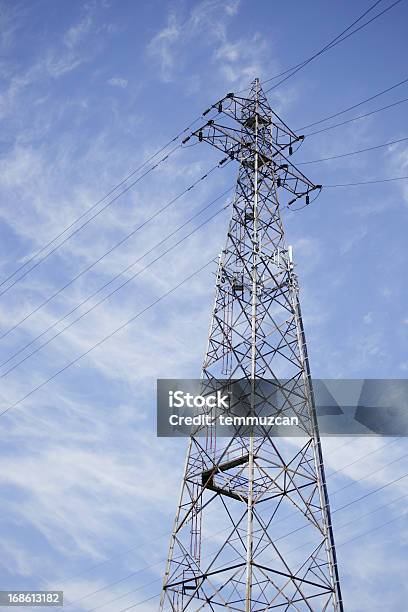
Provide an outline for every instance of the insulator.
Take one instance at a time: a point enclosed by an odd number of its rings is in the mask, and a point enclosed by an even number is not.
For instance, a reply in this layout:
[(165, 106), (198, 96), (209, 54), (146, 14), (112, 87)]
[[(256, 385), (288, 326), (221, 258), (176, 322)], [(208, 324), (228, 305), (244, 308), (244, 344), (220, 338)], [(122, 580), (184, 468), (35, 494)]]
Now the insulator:
[(203, 138), (203, 134), (202, 131), (199, 131), (198, 136), (200, 142), (202, 142)]
[(291, 144), (289, 147), (289, 155), (292, 155), (293, 153), (293, 149)]
[(233, 160), (235, 159), (235, 155), (234, 151), (231, 151), (229, 154), (230, 159)]
[(211, 107), (207, 109), (201, 114), (204, 116), (208, 114), (211, 110)]
[(182, 144), (183, 144), (187, 143), (190, 139), (190, 136), (186, 136), (188, 137), (184, 138), (184, 140), (182, 140)]
[(277, 187), (281, 187), (281, 179), (279, 176), (277, 179)]
[(223, 109), (221, 101), (218, 105), (218, 112), (221, 113)]
[(307, 193), (306, 198), (306, 204), (307, 206), (310, 202), (310, 197)]

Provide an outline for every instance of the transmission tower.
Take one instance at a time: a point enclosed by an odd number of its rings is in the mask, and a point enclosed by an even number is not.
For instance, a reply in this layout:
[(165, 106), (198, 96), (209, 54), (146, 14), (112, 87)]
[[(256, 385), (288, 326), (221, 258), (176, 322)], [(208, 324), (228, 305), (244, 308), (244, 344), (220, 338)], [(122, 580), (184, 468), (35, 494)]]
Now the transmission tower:
[[(256, 78), (247, 97), (230, 94), (212, 106), (219, 113), (191, 136), (211, 145), (239, 164), (236, 190), (225, 247), (220, 256), (217, 278), (215, 302), (202, 372), (203, 383), (209, 385), (220, 379), (247, 381), (252, 389), (251, 398), (256, 395), (255, 382), (266, 379), (274, 381), (284, 396), (283, 413), (299, 415), (303, 437), (290, 439), (253, 434), (241, 436), (238, 431), (230, 438), (217, 438), (212, 427), (191, 434), (179, 504), (174, 524), (159, 610), (166, 612), (229, 610), (251, 612), (278, 610), (314, 611), (343, 610), (328, 498), (305, 339), (291, 248), (286, 244), (278, 199), (290, 198), (289, 205), (306, 204), (319, 193), (321, 186), (312, 183), (288, 159), (302, 141), (271, 109)], [(256, 403), (251, 399), (251, 414), (256, 414)]]

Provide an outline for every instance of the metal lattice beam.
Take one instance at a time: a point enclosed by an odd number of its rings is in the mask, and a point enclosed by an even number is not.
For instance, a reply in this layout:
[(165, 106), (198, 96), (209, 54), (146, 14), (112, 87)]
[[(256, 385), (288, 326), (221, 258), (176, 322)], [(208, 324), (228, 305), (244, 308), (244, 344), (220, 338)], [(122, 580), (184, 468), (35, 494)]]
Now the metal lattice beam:
[[(216, 294), (207, 348), (202, 371), (203, 384), (209, 388), (221, 379), (247, 381), (250, 387), (248, 395), (249, 414), (256, 414), (258, 401), (271, 402), (267, 392), (260, 398), (256, 380), (273, 380), (284, 397), (282, 411), (299, 417), (304, 436), (296, 444), (267, 435), (240, 436), (239, 429), (231, 439), (216, 438), (213, 427), (190, 438), (180, 501), (174, 524), (160, 607), (163, 612), (206, 611), (226, 610), (252, 612), (272, 610), (343, 611), (322, 455), (310, 379), (306, 344), (291, 251), (286, 245), (278, 195), (288, 193), (292, 201), (315, 194), (320, 189), (287, 160), (302, 140), (271, 109), (256, 79), (247, 98), (229, 95), (216, 104), (219, 121), (210, 120), (192, 136), (217, 148), (239, 164), (235, 198), (225, 246), (220, 258), (216, 284)], [(285, 534), (291, 529), (297, 535), (289, 541)], [(284, 522), (290, 512), (291, 522)]]

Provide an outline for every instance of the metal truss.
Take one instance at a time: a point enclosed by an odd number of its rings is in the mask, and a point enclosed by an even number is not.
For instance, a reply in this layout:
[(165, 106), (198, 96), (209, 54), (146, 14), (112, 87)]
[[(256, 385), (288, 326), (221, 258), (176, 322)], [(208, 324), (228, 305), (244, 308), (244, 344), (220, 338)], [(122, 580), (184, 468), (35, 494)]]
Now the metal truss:
[(271, 436), (268, 431), (243, 436), (238, 428), (231, 438), (217, 438), (213, 427), (194, 432), (190, 439), (179, 504), (174, 524), (160, 605), (162, 612), (207, 611), (226, 610), (252, 612), (275, 610), (341, 612), (343, 608), (322, 455), (311, 385), (307, 351), (291, 249), (286, 244), (278, 199), (290, 198), (289, 205), (302, 197), (307, 202), (321, 190), (290, 163), (289, 158), (302, 141), (271, 109), (257, 79), (247, 98), (229, 94), (214, 105), (219, 114), (193, 133), (191, 137), (210, 144), (239, 163), (235, 198), (225, 247), (220, 256), (216, 284), (216, 294), (202, 376), (204, 389), (212, 389), (221, 379), (246, 381), (249, 386), (247, 414), (257, 414), (258, 406), (272, 401), (271, 396), (255, 384), (262, 380), (272, 381), (283, 397), (281, 413), (298, 415), (304, 437), (289, 440)]

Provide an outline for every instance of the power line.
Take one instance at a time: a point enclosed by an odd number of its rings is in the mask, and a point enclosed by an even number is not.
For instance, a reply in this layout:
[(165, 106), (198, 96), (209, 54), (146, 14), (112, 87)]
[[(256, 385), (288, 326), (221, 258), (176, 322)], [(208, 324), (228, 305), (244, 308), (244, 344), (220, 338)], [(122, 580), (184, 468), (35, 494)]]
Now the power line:
[[(373, 471), (358, 479), (354, 480), (350, 483), (343, 486), (330, 493), (330, 497), (331, 497), (340, 492), (370, 477), (389, 466), (407, 457), (408, 453), (407, 453), (385, 464), (380, 468)], [(392, 481), (391, 481), (371, 491), (355, 501), (359, 501), (382, 489), (386, 488), (392, 484), (399, 481), (408, 476), (408, 472)], [(296, 514), (296, 512), (292, 512), (276, 521), (279, 523), (283, 522)], [(380, 447), (383, 448), (393, 442), (390, 442)], [(344, 469), (348, 466), (353, 464), (349, 464), (340, 469)], [(373, 452), (367, 453), (367, 455), (371, 454), (377, 451), (371, 451)], [(331, 476), (335, 474), (338, 470), (330, 475)], [(355, 503), (354, 501), (350, 503)]]
[(404, 176), (400, 177), (386, 178), (372, 180), (362, 181), (349, 183), (335, 184), (328, 184), (324, 185), (325, 188), (344, 187), (361, 185), (381, 183), (396, 181), (404, 180), (408, 179), (408, 176)]
[(133, 607), (133, 606), (132, 605), (132, 607)]
[(128, 607), (120, 610), (119, 612), (127, 612), (127, 611), (145, 603), (154, 599), (155, 599), (160, 596), (160, 593), (152, 596), (151, 596)]
[[(145, 587), (149, 586), (152, 584), (156, 584), (156, 582), (161, 582), (162, 578), (156, 578), (150, 582), (141, 585), (130, 591), (127, 591), (127, 593), (122, 593), (124, 594), (114, 598), (107, 602), (94, 607), (86, 612), (94, 612), (94, 610), (98, 610), (105, 607), (112, 603), (130, 595), (131, 595), (137, 591), (139, 591)], [(149, 601), (149, 599), (142, 601), (140, 605), (146, 601)], [(67, 605), (71, 605), (70, 603)]]
[[(64, 580), (69, 580), (83, 575), (103, 565), (107, 564), (120, 557), (135, 551), (148, 544), (146, 541), (145, 543), (139, 544), (123, 551), (112, 556), (75, 574), (71, 575)], [(380, 447), (363, 455), (359, 460), (360, 460), (373, 453), (383, 449), (386, 446), (397, 441), (397, 438)], [(347, 441), (339, 445), (329, 453), (325, 453), (325, 456), (336, 453), (350, 443)], [(139, 573), (156, 566), (166, 560), (162, 558), (162, 560), (143, 567), (138, 570)], [(159, 540), (165, 537), (169, 537), (169, 533), (166, 531), (152, 540), (150, 538), (149, 542)], [(328, 474), (329, 477), (333, 476), (334, 474), (351, 465), (350, 463), (333, 472)], [(107, 602), (106, 604), (102, 604), (88, 611), (88, 612), (92, 612), (112, 602)], [(69, 602), (65, 605), (70, 605), (76, 602)], [(140, 588), (131, 591), (123, 596), (131, 593)], [(157, 579), (161, 581), (161, 578)]]
[(382, 450), (386, 447), (396, 443), (398, 441), (398, 437), (387, 442), (383, 445), (372, 450), (367, 453), (365, 453), (360, 457), (358, 459), (351, 462), (347, 464), (336, 470), (332, 471), (326, 475), (331, 477), (335, 474), (338, 473), (360, 461), (368, 456), (372, 455), (380, 450)]
[[(124, 577), (106, 585), (90, 593), (86, 594), (75, 600), (65, 603), (66, 607), (71, 606), (106, 589), (116, 585), (133, 577), (137, 574), (160, 564), (164, 561), (163, 559), (159, 561), (139, 569), (131, 573)], [(98, 605), (87, 612), (93, 612), (98, 609), (116, 601), (126, 596), (135, 591), (150, 585), (161, 580), (161, 577), (154, 580), (143, 584), (129, 592), (116, 597), (108, 602)], [(219, 533), (222, 533), (222, 531), (212, 535), (204, 539), (210, 539)]]
[[(373, 21), (392, 8), (397, 2), (390, 6), (354, 31), (340, 40), (339, 39), (351, 28), (355, 25), (365, 16), (379, 4), (383, 0), (379, 0), (370, 7), (370, 8), (357, 19), (341, 33), (334, 38), (331, 42), (326, 45), (318, 52), (306, 59), (293, 66), (292, 66), (273, 76), (267, 79), (262, 80), (262, 84), (264, 85), (269, 82), (287, 74), (291, 72), (288, 78), (294, 74), (296, 69), (301, 69), (308, 63), (318, 56), (336, 46), (345, 40), (350, 36), (368, 25)], [(247, 91), (248, 87), (235, 92), (238, 94)], [(270, 88), (268, 91), (274, 88)]]
[[(139, 570), (135, 571), (119, 579), (92, 592), (72, 601), (64, 602), (64, 606), (68, 607), (73, 605), (87, 598), (97, 594), (110, 587), (115, 586), (135, 576), (135, 575), (141, 571)], [(155, 580), (141, 586), (140, 589), (151, 584), (157, 580)]]
[(396, 0), (395, 2), (384, 9), (379, 13), (366, 22), (347, 34), (346, 33), (378, 5), (381, 0), (377, 0), (374, 4), (369, 7), (365, 12), (330, 42), (317, 52), (299, 65), (289, 74), (264, 92), (267, 93), (273, 90), (283, 83), (288, 79), (298, 72), (312, 61), (327, 51), (331, 49), (361, 30), (393, 8), (395, 6), (401, 2), (401, 0)]
[[(304, 66), (307, 61), (311, 61), (317, 54), (308, 58), (274, 76), (269, 78), (262, 81), (263, 86), (264, 85), (269, 82), (287, 74), (289, 72), (291, 72), (296, 69)], [(337, 46), (333, 43), (338, 39), (349, 29), (354, 25), (377, 5), (380, 2), (377, 2), (369, 8), (366, 12), (345, 30), (324, 47), (318, 53), (322, 54), (323, 49), (328, 50), (334, 46)], [(339, 44), (340, 40), (335, 44)]]
[[(370, 533), (388, 525), (388, 524), (392, 523), (406, 515), (407, 513), (405, 510), (402, 514), (374, 528), (367, 531), (363, 532), (344, 542), (340, 544), (341, 545), (336, 544), (336, 548), (351, 542)], [(388, 503), (378, 507), (375, 509), (360, 516), (364, 517), (374, 513), (380, 509), (386, 507), (407, 496), (407, 494), (405, 494), (396, 499), (395, 499)], [(294, 552), (307, 545), (311, 545), (311, 542), (306, 542), (295, 548), (289, 552)], [(354, 520), (341, 525), (337, 527), (337, 529), (342, 528), (356, 522)]]
[[(369, 473), (364, 476), (349, 483), (330, 493), (330, 497), (331, 497), (340, 492), (376, 474), (383, 469), (395, 463), (408, 456), (408, 453), (403, 455), (382, 466), (381, 468)], [(408, 472), (393, 481), (390, 481), (384, 485), (382, 485), (379, 487), (362, 496), (361, 500), (366, 498), (374, 493), (387, 487), (394, 483), (399, 481), (408, 476)], [(296, 514), (296, 512), (292, 512), (283, 517), (278, 521), (279, 523), (283, 522)], [(355, 501), (360, 501), (360, 497), (359, 499)], [(354, 501), (350, 503), (355, 503)]]
[(402, 142), (407, 141), (408, 137), (405, 137), (400, 139), (369, 147), (353, 151), (322, 158), (300, 162), (295, 165), (305, 165), (322, 162), (335, 159), (342, 158), (362, 153), (378, 149)]
[[(408, 476), (408, 471), (407, 473), (374, 489), (363, 495), (358, 498), (356, 498), (343, 506), (336, 509), (332, 512), (336, 512), (344, 509), (349, 506), (362, 500), (378, 492), (399, 481)], [(79, 600), (78, 599), (74, 601), (67, 603), (67, 605), (72, 605), (77, 602), (91, 596), (116, 584), (123, 581), (124, 579), (119, 580), (121, 581), (116, 581), (105, 586), (95, 592), (90, 593), (84, 596)], [(162, 559), (152, 564), (148, 565), (141, 568), (135, 572), (133, 572), (124, 578), (126, 579), (132, 577), (136, 574), (149, 569), (163, 563), (167, 559)], [(359, 479), (333, 492), (332, 495), (341, 491), (346, 488), (364, 480), (369, 477), (378, 472), (378, 470), (373, 471)], [(382, 449), (390, 444), (395, 442), (397, 440), (392, 440), (381, 447), (362, 456), (359, 460)], [(114, 600), (98, 606), (96, 608), (92, 608), (89, 612), (93, 612), (95, 610), (121, 598), (121, 596)], [(392, 461), (384, 466), (382, 467), (387, 467), (405, 457), (407, 455), (403, 455), (403, 456)], [(291, 517), (293, 513), (289, 513), (286, 517), (281, 518), (279, 522), (282, 522)], [(212, 535), (214, 536), (208, 536), (206, 539), (217, 536), (219, 534), (224, 532), (224, 529), (217, 532)], [(300, 529), (295, 529), (282, 537), (287, 537), (298, 531)], [(331, 476), (338, 471), (345, 469), (345, 468), (352, 464), (347, 464), (335, 472), (330, 475)], [(164, 537), (170, 535), (166, 533), (159, 537)], [(395, 500), (384, 505), (388, 505), (392, 503), (397, 500)], [(140, 587), (147, 586), (151, 582)]]
[[(120, 557), (135, 551), (148, 544), (147, 542), (132, 547), (114, 555), (75, 574), (71, 575), (64, 580), (70, 580), (79, 576), (81, 576), (103, 565), (107, 564)], [(383, 449), (386, 446), (398, 440), (392, 440), (392, 441), (365, 454), (358, 460), (360, 460), (373, 453)], [(347, 441), (333, 449), (331, 453), (325, 453), (325, 456), (336, 453), (350, 443)], [(152, 568), (163, 562), (161, 559), (160, 561), (143, 567), (138, 570), (138, 572), (142, 572)], [(149, 540), (149, 542), (159, 540), (165, 537), (169, 537), (169, 533), (167, 531), (154, 538)], [(328, 474), (329, 477), (349, 466), (352, 464), (347, 464), (346, 466)], [(102, 604), (87, 612), (92, 612), (112, 602), (107, 602), (106, 604)], [(125, 596), (139, 589), (135, 589), (124, 595)], [(71, 603), (66, 603), (66, 605), (71, 605)]]
[[(46, 254), (38, 261), (21, 275), (10, 285), (0, 292), (0, 297), (27, 275), (31, 271), (36, 268), (51, 255), (67, 242), (73, 236), (100, 214), (120, 197), (134, 186), (138, 182), (162, 163), (167, 160), (170, 155), (183, 145), (181, 144), (175, 147), (165, 156), (111, 200), (101, 209), (89, 219), (76, 229), (59, 244)], [(10, 275), (0, 283), (0, 288), (23, 268), (30, 263), (49, 246), (61, 237), (81, 219), (102, 202), (120, 186), (168, 146), (186, 132), (198, 121), (200, 117), (198, 117), (186, 128), (154, 154), (140, 166), (119, 183), (103, 198), (97, 202), (89, 209), (83, 213), (59, 234), (45, 245), (28, 260), (18, 268)], [(392, 104), (380, 108), (365, 114), (320, 130), (307, 134), (308, 137), (366, 117), (370, 115), (392, 107), (407, 101), (408, 97)], [(387, 91), (396, 87), (405, 82), (405, 80), (384, 91), (377, 94), (369, 99), (376, 97)], [(351, 107), (332, 115), (336, 116), (341, 114), (353, 107)], [(354, 107), (360, 106), (368, 100), (355, 104)], [(319, 123), (329, 119), (326, 118), (314, 123)], [(11, 330), (9, 330), (3, 335), (7, 335)], [(315, 163), (313, 161), (302, 163)]]
[[(382, 0), (379, 0), (376, 2), (356, 20), (341, 33), (338, 35), (317, 52), (305, 60), (273, 77), (262, 81), (263, 85), (290, 72), (292, 73), (286, 78), (288, 78), (296, 72), (301, 69), (317, 57), (341, 42), (340, 38), (359, 21), (379, 4)], [(270, 88), (269, 91), (274, 88)]]
[[(147, 541), (145, 544), (135, 546), (111, 557), (76, 574), (69, 576), (67, 579), (75, 578), (106, 564), (121, 556), (125, 555), (147, 545)], [(373, 454), (396, 442), (399, 439), (394, 439), (379, 447), (362, 455), (359, 459), (343, 466), (340, 468), (327, 474), (330, 479), (335, 474), (349, 467), (358, 461), (360, 461), (368, 456)], [(325, 453), (325, 456), (336, 453), (349, 443), (347, 440), (346, 442), (338, 446), (329, 453)], [(156, 566), (164, 561), (164, 559), (139, 569), (138, 572), (141, 572)], [(167, 531), (154, 539), (153, 541), (161, 539), (165, 537), (169, 537), (169, 533)], [(87, 612), (91, 612), (112, 602), (108, 602), (96, 607)]]
[(368, 98), (353, 105), (341, 111), (335, 113), (331, 115), (324, 118), (301, 127), (296, 130), (299, 131), (309, 128), (322, 123), (338, 116), (356, 108), (368, 102), (373, 100), (390, 91), (408, 82), (408, 78), (405, 79), (391, 86), (384, 90), (373, 95)]
[[(332, 513), (337, 512), (344, 509), (357, 502), (361, 501), (365, 499), (373, 494), (373, 491), (371, 491), (358, 498), (353, 500), (342, 506), (335, 509)], [(407, 473), (403, 475), (391, 481), (390, 481), (376, 489), (375, 492), (381, 491), (382, 490), (391, 484), (395, 484), (395, 483), (400, 481), (408, 476), (408, 473)], [(405, 457), (406, 455), (402, 457), (397, 459), (399, 460)], [(354, 482), (358, 482), (360, 481), (356, 481)], [(342, 490), (341, 488), (339, 491)]]
[[(147, 255), (152, 252), (158, 247), (165, 242), (172, 236), (223, 197), (227, 195), (232, 190), (232, 186), (214, 199), (172, 232), (166, 236), (133, 262), (124, 268), (109, 280), (93, 292), (86, 298), (80, 302), (64, 315), (58, 319), (52, 324), (0, 364), (0, 368), (7, 364), (54, 328), (77, 310), (87, 302), (97, 295), (116, 280), (122, 276), (132, 268)], [(40, 307), (33, 311), (22, 320), (12, 329), (14, 329), (40, 308)], [(66, 285), (55, 294), (40, 306), (44, 305), (64, 289)], [(4, 377), (10, 370), (3, 374)]]
[[(323, 184), (322, 187), (325, 188), (330, 188), (347, 187), (363, 185), (384, 183), (404, 180), (408, 179), (408, 176), (401, 176), (403, 177), (398, 177), (375, 179), (371, 180), (354, 182), (337, 184)], [(302, 210), (311, 205), (307, 201), (305, 204), (297, 208), (293, 208), (290, 203), (285, 207), (293, 212), (297, 212)], [(314, 202), (321, 193), (320, 189), (319, 195), (312, 201)]]
[(68, 231), (79, 221), (82, 219), (104, 201), (138, 172), (173, 143), (177, 141), (181, 136), (191, 129), (191, 128), (201, 117), (200, 115), (184, 129), (162, 146), (146, 160), (112, 188), (107, 194), (97, 201), (89, 208), (76, 218), (57, 235), (44, 245), (27, 260), (17, 268), (7, 277), (0, 282), (0, 287), (13, 277), (21, 270), (35, 259)]
[[(364, 532), (356, 536), (350, 540), (350, 543), (353, 539), (357, 539), (357, 537), (361, 537), (369, 533), (374, 530), (370, 530), (366, 532)], [(393, 503), (399, 499), (406, 496), (407, 495), (404, 495), (399, 498), (381, 506), (380, 508), (383, 507), (391, 505)], [(292, 534), (299, 530), (300, 529), (296, 529), (281, 537), (287, 537)], [(142, 588), (151, 584), (151, 582), (148, 582), (150, 583), (145, 584), (138, 588)], [(106, 604), (107, 605), (108, 603), (112, 603), (116, 600), (120, 599), (122, 597), (119, 597), (114, 600), (112, 600)], [(151, 599), (160, 596), (160, 593), (151, 597)], [(396, 519), (394, 519), (384, 524), (382, 525), (385, 526), (391, 522)], [(136, 605), (140, 605), (138, 604), (144, 603), (145, 599), (143, 602), (136, 602), (135, 606)], [(398, 517), (399, 518), (400, 518), (406, 514), (406, 510), (403, 514)], [(123, 612), (127, 609), (125, 608), (126, 609), (122, 609), (118, 612)], [(378, 510), (379, 508), (377, 508), (371, 512), (372, 513)], [(98, 608), (94, 608), (88, 612), (94, 612), (92, 611)], [(384, 486), (377, 489), (380, 490), (385, 487)], [(376, 490), (373, 490), (370, 494), (376, 492)], [(403, 476), (405, 477), (408, 476), (408, 473)], [(386, 485), (393, 484), (394, 480), (391, 484), (391, 482)], [(301, 547), (297, 547), (297, 548), (292, 550), (296, 550)], [(106, 585), (108, 586), (104, 588), (107, 588), (112, 585)], [(349, 541), (342, 543), (344, 544), (349, 542)], [(363, 496), (363, 497), (359, 499), (362, 499), (366, 496)], [(344, 506), (344, 507), (340, 509), (343, 509), (347, 506)], [(97, 606), (99, 607), (103, 607), (104, 603), (102, 606)], [(304, 546), (305, 544), (300, 545)], [(350, 502), (353, 503), (355, 502)], [(375, 528), (376, 529), (379, 527)], [(218, 534), (213, 534), (216, 535)], [(280, 539), (282, 538), (277, 538)]]
[(328, 131), (337, 127), (342, 126), (347, 124), (367, 117), (387, 109), (392, 108), (408, 101), (408, 98), (404, 98), (388, 105), (379, 108), (369, 112), (344, 121), (336, 124), (331, 125), (316, 131), (305, 134), (305, 137), (308, 137)]
[[(362, 481), (371, 476), (376, 475), (380, 471), (390, 466), (407, 457), (408, 453), (407, 453), (383, 465), (379, 468), (373, 471), (358, 479), (354, 480), (350, 483), (347, 484), (331, 493), (331, 497), (332, 496)], [(378, 490), (381, 490), (392, 484), (408, 476), (408, 472), (398, 478), (394, 481), (390, 481), (384, 485), (380, 486)]]
[[(157, 578), (146, 584), (140, 585), (140, 586), (129, 591), (121, 595), (114, 598), (107, 602), (94, 607), (87, 611), (88, 612), (94, 612), (94, 611), (99, 609), (126, 597), (131, 594), (144, 588), (145, 587), (149, 586), (154, 583), (159, 582), (163, 579)], [(69, 602), (67, 605), (71, 605)]]
[[(382, 467), (371, 472), (358, 479), (354, 480), (350, 483), (343, 486), (330, 493), (330, 497), (331, 497), (360, 482), (376, 474), (380, 471), (407, 457), (408, 453), (403, 455), (381, 466)], [(363, 499), (378, 491), (388, 487), (392, 484), (399, 481), (408, 476), (408, 472), (393, 481), (390, 481), (383, 485), (375, 489), (364, 495), (361, 499)], [(285, 516), (281, 518), (279, 522), (283, 522), (295, 514), (292, 512)]]
[[(123, 179), (116, 185), (102, 198), (76, 218), (60, 233), (42, 247), (33, 255), (0, 283), (0, 287), (5, 284), (61, 237), (78, 222), (113, 193), (117, 189), (124, 184), (150, 161), (163, 151), (174, 142), (175, 142), (197, 122), (201, 117), (200, 115), (184, 129), (160, 148), (144, 162)], [(401, 2), (401, 0), (397, 0), (392, 4), (369, 20), (345, 36), (342, 36), (347, 32), (383, 0), (378, 0), (374, 4), (341, 33), (310, 58), (293, 67), (294, 71), (284, 79), (273, 87), (267, 90), (266, 93), (280, 84), (285, 80), (297, 72), (314, 59), (326, 51), (335, 46), (357, 32)], [(0, 292), (0, 297), (13, 286), (63, 245), (68, 241), (65, 240), (45, 256), (34, 266), (22, 275), (4, 291)], [(286, 73), (292, 69), (289, 69), (264, 81), (265, 83)], [(76, 233), (97, 215), (96, 215), (72, 233), (70, 237)], [(391, 90), (399, 85), (398, 84), (381, 93)], [(110, 204), (114, 202), (116, 198), (110, 202)], [(106, 208), (104, 207), (98, 214)], [(121, 195), (127, 191), (126, 189)]]
[(211, 264), (214, 260), (212, 259), (167, 291), (161, 295), (147, 306), (134, 315), (124, 323), (115, 329), (63, 367), (47, 379), (38, 385), (18, 400), (13, 403), (0, 413), (0, 417), (5, 414), (20, 404), (46, 385), (78, 362), (94, 350), (111, 338), (117, 333), (121, 331), (149, 310), (168, 296), (173, 293), (192, 278), (198, 274)]
[(19, 276), (16, 277), (13, 282), (9, 284), (6, 288), (0, 291), (0, 297), (6, 293), (21, 280), (27, 276), (31, 271), (35, 269), (57, 251), (74, 236), (115, 202), (124, 194), (126, 193), (145, 177), (158, 167), (162, 163), (166, 161), (181, 145), (176, 145), (171, 151), (152, 166), (120, 192), (120, 193), (107, 202), (104, 206), (97, 211), (88, 219), (64, 238), (63, 240), (39, 259), (30, 267)]
[[(185, 139), (182, 142), (171, 149), (168, 153), (122, 191), (81, 225), (73, 231), (60, 243), (48, 252), (0, 293), (0, 297), (5, 293), (30, 272), (36, 268), (52, 254), (58, 250), (62, 246), (73, 236), (77, 234), (82, 228), (86, 226), (103, 212), (120, 197), (131, 189), (136, 184), (165, 161), (177, 150), (184, 147)], [(10, 275), (0, 283), (0, 287), (13, 277), (28, 264), (35, 260), (37, 256), (43, 252), (70, 229), (81, 219), (94, 209), (97, 205), (101, 203), (119, 187), (124, 184), (150, 161), (167, 148), (172, 143), (178, 140), (184, 133), (188, 132), (191, 128), (202, 116), (202, 115), (195, 119), (182, 131), (152, 155), (148, 159), (113, 188), (112, 190), (83, 213), (68, 226), (59, 234), (45, 245)], [(213, 105), (206, 113), (214, 108)]]
[[(392, 501), (377, 507), (374, 509), (360, 516), (359, 518), (365, 517), (375, 513), (381, 508), (388, 507), (395, 502), (407, 497), (408, 494), (403, 494), (405, 495), (400, 496)], [(294, 552), (302, 548), (307, 545), (314, 544), (310, 541), (301, 544), (295, 548), (291, 549), (291, 552)], [(350, 524), (354, 524), (356, 520), (352, 520), (339, 526), (336, 525), (336, 530), (346, 527)], [(371, 532), (371, 530), (368, 532), (364, 532), (353, 538), (350, 541)], [(399, 518), (403, 515), (399, 515), (398, 519)], [(394, 521), (389, 521), (392, 522)]]
[[(16, 401), (2, 412), (0, 412), (0, 416), (1, 416), (22, 402), (38, 390), (45, 386), (45, 385), (74, 364), (111, 337), (116, 333), (125, 327), (144, 312), (146, 309), (145, 309), (130, 319), (124, 324), (96, 344), (87, 351), (65, 366), (45, 381), (36, 387), (23, 397)], [(327, 185), (327, 187), (339, 187), (378, 182), (383, 182), (395, 180), (400, 180), (408, 178), (408, 177), (400, 177), (389, 179), (380, 179), (375, 181), (371, 181), (356, 183), (332, 185)], [(89, 310), (82, 315), (63, 330), (54, 336), (50, 341), (55, 337), (64, 331), (89, 312), (91, 311)], [(161, 301), (169, 293), (164, 293), (157, 301)], [(180, 285), (176, 285), (170, 292), (171, 294)], [(153, 302), (147, 309), (148, 309), (158, 302)], [(189, 277), (180, 283), (183, 284), (191, 277)], [(209, 265), (209, 261), (205, 267)], [(113, 294), (112, 293), (107, 295), (109, 296)], [(91, 308), (92, 310), (96, 305)], [(43, 346), (48, 343), (47, 341)]]
[[(177, 201), (192, 190), (201, 182), (207, 178), (213, 171), (220, 167), (220, 163), (218, 163), (197, 179), (176, 196), (160, 208), (143, 222), (122, 238), (95, 260), (87, 266), (60, 288), (14, 325), (0, 335), (0, 340), (5, 337), (17, 328), (66, 289), (82, 276), (93, 268), (115, 250), (126, 242), (145, 226), (161, 214)], [(0, 367), (4, 365), (3, 362)]]
[[(155, 263), (174, 249), (209, 222), (225, 210), (225, 206), (219, 210), (199, 225), (189, 233), (171, 246), (148, 264), (130, 276), (121, 284), (99, 300), (87, 310), (76, 318), (30, 353), (8, 369), (1, 377), (3, 378), (23, 363), (41, 350), (55, 339), (64, 333), (83, 318), (103, 303), (138, 276), (144, 272)], [(155, 249), (157, 245), (154, 246), (135, 262), (130, 265), (127, 269), (132, 267), (149, 253)], [(180, 227), (171, 234), (172, 235), (181, 229)]]
[[(140, 548), (143, 547), (143, 544), (135, 546), (124, 551), (116, 554), (103, 561), (91, 566), (86, 569), (82, 571), (72, 575), (65, 579), (65, 581), (81, 576), (101, 566), (111, 562), (116, 559)], [(158, 563), (162, 563), (162, 559), (158, 562), (156, 562), (139, 569), (136, 573), (140, 573), (152, 568), (158, 565)], [(166, 532), (155, 538), (149, 538), (149, 544), (153, 541), (161, 539), (170, 535)], [(65, 606), (71, 605), (78, 600), (71, 602), (63, 601)]]
[(408, 511), (404, 511), (403, 513), (396, 517), (386, 522), (367, 531), (357, 535), (352, 538), (341, 543), (339, 546), (343, 546), (350, 543), (375, 531), (379, 530), (379, 529), (389, 525), (389, 524), (393, 523), (401, 518), (406, 516), (407, 512)]
[[(408, 176), (404, 176), (400, 177), (396, 177), (377, 179), (362, 181), (346, 183), (336, 184), (325, 184), (321, 186), (324, 188), (330, 188), (347, 187), (363, 185), (372, 184), (386, 183), (395, 181), (399, 181), (408, 179)], [(306, 202), (305, 204), (297, 208), (293, 208), (290, 203), (285, 207), (289, 210), (293, 212), (297, 212), (302, 210), (305, 208), (310, 206), (310, 204)], [(317, 197), (322, 193), (320, 191)], [(314, 201), (318, 198), (316, 198), (312, 201)]]
[[(124, 239), (115, 244), (112, 248), (107, 251), (98, 259), (88, 266), (51, 296), (45, 300), (38, 306), (25, 316), (18, 322), (0, 335), (0, 340), (16, 329), (29, 318), (52, 300), (84, 274), (95, 266), (105, 257), (122, 244), (156, 216), (181, 197), (202, 180), (208, 176), (217, 166), (215, 166), (205, 175), (199, 179), (151, 217), (132, 232), (127, 235)], [(348, 156), (372, 150), (408, 140), (408, 138), (404, 138), (394, 141), (356, 151), (311, 161), (301, 162), (297, 165), (304, 165)], [(0, 364), (0, 368), (32, 344), (31, 342), (21, 349), (4, 362)], [(305, 206), (295, 209), (290, 209), (294, 211), (302, 210)], [(336, 186), (348, 186), (353, 184), (335, 185)], [(386, 179), (389, 180), (402, 180), (400, 179)], [(12, 285), (5, 290), (7, 291)], [(358, 118), (350, 120), (353, 121)]]
[[(333, 514), (350, 506), (366, 498), (374, 493), (379, 491), (385, 488), (391, 484), (395, 484), (395, 483), (400, 481), (408, 476), (408, 473), (407, 473), (397, 478), (374, 490), (367, 493), (359, 498), (354, 499), (343, 506), (339, 508), (334, 509), (331, 514)], [(280, 536), (274, 540), (276, 542), (286, 538), (293, 534), (304, 530), (304, 529), (310, 525), (306, 524), (299, 527), (287, 533)], [(342, 489), (339, 489), (340, 492)]]
[[(131, 606), (128, 608), (126, 608), (126, 610), (130, 610), (128, 609), (135, 607), (136, 605), (140, 605), (146, 601), (148, 601), (157, 596), (154, 596), (147, 599), (142, 602), (140, 602), (134, 605), (135, 606)], [(339, 186), (346, 186), (344, 185), (330, 185), (330, 187)], [(402, 180), (400, 179), (385, 179), (388, 180)], [(401, 177), (404, 178), (408, 178), (408, 177)], [(373, 181), (376, 182), (381, 182), (379, 181)], [(116, 332), (117, 331), (113, 332), (116, 333)], [(360, 184), (359, 182), (358, 184)], [(206, 265), (208, 265), (207, 263)]]

